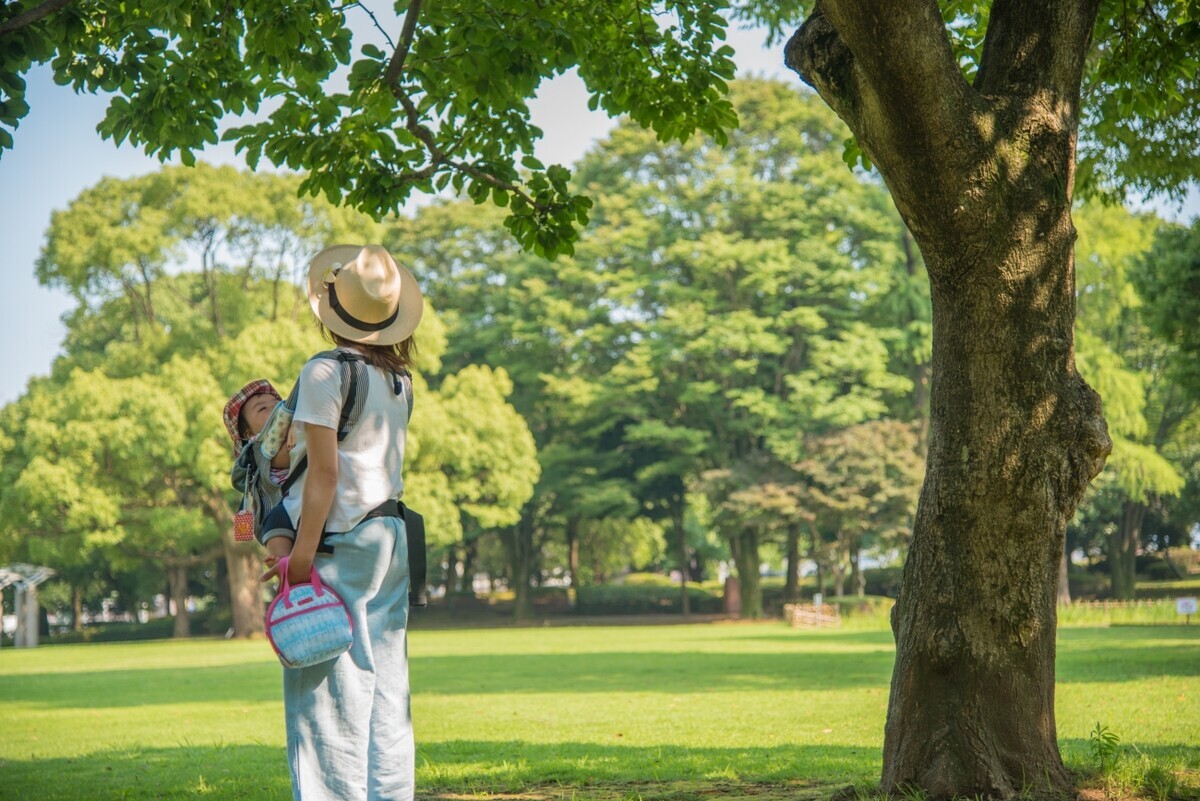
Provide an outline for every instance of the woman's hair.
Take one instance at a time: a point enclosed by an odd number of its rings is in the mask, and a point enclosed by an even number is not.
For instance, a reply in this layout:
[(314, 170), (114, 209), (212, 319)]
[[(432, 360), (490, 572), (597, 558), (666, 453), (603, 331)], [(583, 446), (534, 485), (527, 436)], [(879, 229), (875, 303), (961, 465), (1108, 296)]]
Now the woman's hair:
[(333, 332), (318, 320), (318, 325), (326, 340), (339, 347), (349, 347), (361, 352), (368, 364), (378, 368), (398, 373), (408, 371), (412, 366), (417, 349), (413, 335), (394, 345), (377, 345), (354, 342)]

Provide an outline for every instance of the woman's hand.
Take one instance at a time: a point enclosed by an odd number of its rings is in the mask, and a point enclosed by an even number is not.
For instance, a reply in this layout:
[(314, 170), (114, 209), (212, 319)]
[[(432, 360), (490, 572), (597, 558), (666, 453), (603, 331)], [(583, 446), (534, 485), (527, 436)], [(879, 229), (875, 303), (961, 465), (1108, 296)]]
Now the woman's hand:
[(311, 580), (311, 574), (313, 565), (312, 557), (305, 558), (302, 554), (295, 553), (288, 559), (287, 570), (288, 574), (287, 577), (289, 585), (293, 586), (299, 584), (309, 583)]

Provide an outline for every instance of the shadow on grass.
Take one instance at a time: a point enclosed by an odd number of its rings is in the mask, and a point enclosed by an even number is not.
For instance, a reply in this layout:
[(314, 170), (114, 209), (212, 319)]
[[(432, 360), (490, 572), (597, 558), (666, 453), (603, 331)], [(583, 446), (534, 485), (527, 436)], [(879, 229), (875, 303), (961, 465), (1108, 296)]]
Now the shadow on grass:
[[(821, 642), (881, 644), (887, 635), (833, 634), (801, 641), (808, 648), (792, 653), (700, 653), (683, 650), (557, 654), (523, 654), (432, 656), (413, 655), (411, 663), (413, 686), (421, 693), (446, 694), (667, 692), (681, 694), (747, 690), (760, 691), (786, 690), (827, 691), (889, 687), (894, 656), (889, 648), (851, 652), (815, 649)], [(56, 709), (105, 708), (214, 701), (276, 702), (281, 699), (281, 668), (273, 662), (261, 661), (188, 669), (184, 672), (156, 668), (8, 675), (0, 684), (0, 704), (9, 701)], [(1123, 636), (1112, 648), (1077, 637), (1063, 638), (1057, 667), (1058, 683), (1127, 682), (1165, 676), (1200, 677), (1197, 645), (1162, 644), (1154, 637)], [(754, 636), (775, 641), (791, 634)]]
[[(420, 693), (447, 694), (664, 692), (675, 694), (746, 690), (829, 690), (888, 686), (893, 656), (889, 653), (720, 654), (686, 652), (602, 653), (586, 654), (538, 654), (413, 657), (411, 663), (412, 686)], [(11, 701), (54, 708), (101, 708), (214, 701), (269, 702), (281, 700), (281, 668), (273, 663), (260, 661), (214, 667), (191, 668), (183, 672), (152, 668), (127, 670), (9, 675), (0, 684), (0, 703)]]
[(0, 761), (0, 801), (11, 801), (164, 801), (203, 798), (207, 801), (229, 801), (247, 799), (258, 801), (288, 801), (292, 798), (284, 748), (261, 745), (183, 746), (171, 748), (108, 751), (72, 758)]
[[(675, 746), (638, 747), (567, 742), (552, 744), (500, 741), (453, 740), (418, 745), (418, 799), (437, 801), (495, 795), (532, 801), (619, 801), (635, 797), (650, 801), (712, 801), (748, 797), (764, 801), (826, 798), (849, 783), (866, 788), (879, 781), (880, 751), (873, 747), (797, 745), (750, 748), (686, 748)], [(187, 746), (109, 751), (76, 758), (0, 761), (0, 798), (4, 801), (170, 801), (201, 797), (208, 801), (285, 801), (291, 797), (283, 746), (251, 745)], [(1168, 770), (1196, 770), (1200, 763), (1200, 745), (1137, 746), (1137, 753)], [(1086, 752), (1085, 740), (1063, 741), (1063, 752), (1088, 784), (1086, 764), (1073, 756)], [(1179, 798), (1192, 798), (1199, 774), (1190, 771), (1181, 777)]]
[[(574, 798), (578, 801), (605, 801), (632, 798), (690, 801), (701, 797), (714, 801), (725, 798), (796, 799), (824, 797), (851, 780), (868, 781), (878, 770), (878, 749), (810, 746), (751, 748), (626, 747), (580, 743), (534, 744), (516, 741), (448, 741), (418, 745), (417, 766), (418, 799), (438, 800), (501, 793), (532, 799)], [(208, 801), (285, 801), (291, 798), (284, 748), (261, 745), (226, 745), (108, 751), (76, 758), (0, 761), (0, 798), (4, 801), (166, 801), (201, 797)]]

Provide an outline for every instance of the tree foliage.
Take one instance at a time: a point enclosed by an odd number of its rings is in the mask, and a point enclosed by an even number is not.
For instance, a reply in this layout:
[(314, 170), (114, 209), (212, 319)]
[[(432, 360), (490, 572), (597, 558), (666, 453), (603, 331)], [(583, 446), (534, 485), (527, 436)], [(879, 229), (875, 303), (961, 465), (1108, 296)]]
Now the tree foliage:
[[(11, 130), (28, 111), (22, 76), (32, 64), (50, 61), (57, 82), (113, 96), (99, 131), (119, 144), (127, 140), (164, 159), (178, 153), (185, 166), (194, 163), (195, 152), (222, 139), (235, 142), (253, 167), (264, 157), (276, 165), (306, 171), (301, 190), (353, 206), (377, 217), (399, 210), (414, 191), (433, 192), (451, 185), (478, 203), (492, 201), (509, 209), (505, 224), (523, 246), (550, 257), (570, 251), (579, 226), (587, 222), (588, 199), (570, 191), (565, 167), (543, 165), (531, 155), (542, 131), (530, 123), (528, 103), (544, 81), (574, 68), (590, 90), (589, 107), (629, 116), (665, 140), (685, 140), (699, 131), (723, 138), (737, 121), (723, 91), (733, 75), (732, 48), (721, 44), (726, 23), (721, 6), (673, 0), (531, 4), (519, 0), (398, 4), (398, 16), (382, 21), (363, 6), (311, 0), (283, 11), (272, 3), (225, 5), (208, 1), (132, 7), (119, 2), (69, 4), (33, 22), (21, 19), (37, 2), (8, 3), (0, 13), (0, 147), (12, 147)], [(229, 128), (222, 124), (249, 111), (260, 119)]]
[[(65, 349), (49, 378), (35, 380), (22, 398), (4, 411), (3, 468), (8, 481), (0, 491), (0, 504), (20, 522), (3, 550), (66, 568), (98, 553), (117, 566), (149, 563), (167, 568), (174, 592), (187, 592), (187, 571), (225, 557), (233, 597), (258, 597), (256, 554), (232, 543), (232, 517), (237, 498), (227, 483), (232, 450), (220, 414), (227, 398), (251, 378), (267, 377), (285, 394), (306, 357), (331, 346), (318, 336), (306, 299), (293, 278), (326, 237), (362, 241), (373, 233), (373, 222), (318, 202), (296, 206), (294, 177), (247, 175), (229, 169), (171, 169), (126, 181), (104, 180), (54, 217), (39, 264), (39, 278), (71, 290), (79, 304), (68, 316)], [(512, 387), (505, 375), (477, 369), (445, 378), (442, 392), (421, 392), (413, 428), (430, 419), (413, 448), (421, 454), (408, 473), (417, 492), (408, 499), (422, 509), (421, 487), (427, 487), (432, 532), (455, 531), (460, 509), (489, 525), (512, 516), (527, 498), (536, 476), (532, 442), (524, 422), (504, 400)], [(437, 373), (446, 333), (432, 310), (421, 327), (417, 368)], [(186, 269), (189, 250), (201, 269)]]

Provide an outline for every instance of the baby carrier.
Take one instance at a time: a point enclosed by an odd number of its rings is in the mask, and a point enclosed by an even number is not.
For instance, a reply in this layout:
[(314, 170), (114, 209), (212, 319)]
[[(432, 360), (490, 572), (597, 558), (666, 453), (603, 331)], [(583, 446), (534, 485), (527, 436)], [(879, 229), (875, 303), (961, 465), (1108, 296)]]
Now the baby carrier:
[[(294, 466), (281, 486), (271, 480), (270, 460), (282, 445), (283, 434), (291, 423), (297, 406), (299, 387), (298, 380), (286, 400), (277, 404), (259, 436), (247, 443), (234, 462), (231, 475), (232, 486), (243, 493), (241, 509), (249, 512), (254, 537), (263, 544), (271, 532), (284, 531), (293, 540), (296, 535), (295, 528), (281, 501), (307, 468), (307, 453)], [(342, 350), (320, 352), (311, 358), (338, 361), (340, 368), (342, 406), (337, 432), (339, 444), (354, 429), (364, 405), (368, 388), (368, 364), (360, 354)], [(408, 547), (411, 583), (410, 605), (426, 606), (426, 549), (423, 517), (397, 500), (390, 500), (368, 513), (366, 517), (393, 516), (404, 519)], [(392, 374), (394, 392), (405, 397), (410, 420), (414, 401), (412, 378), (407, 371)], [(323, 540), (317, 551), (332, 552)]]

